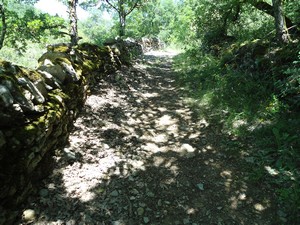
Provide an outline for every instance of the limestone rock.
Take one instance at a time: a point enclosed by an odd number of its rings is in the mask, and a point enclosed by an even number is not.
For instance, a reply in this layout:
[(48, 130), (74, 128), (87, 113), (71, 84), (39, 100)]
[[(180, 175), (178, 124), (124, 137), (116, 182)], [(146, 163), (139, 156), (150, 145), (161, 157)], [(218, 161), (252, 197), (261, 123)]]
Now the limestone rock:
[(13, 96), (12, 95), (7, 87), (3, 85), (0, 85), (0, 104), (4, 106), (5, 107), (11, 106), (13, 104), (14, 100)]
[[(24, 77), (25, 78), (18, 78), (18, 83), (20, 84), (28, 90), (33, 96), (34, 100), (38, 103), (40, 103), (40, 104), (45, 102), (45, 98), (44, 97), (40, 92), (36, 86), (28, 79)], [(28, 98), (27, 100), (29, 100)]]
[(57, 89), (57, 88), (61, 89), (61, 85), (60, 85), (58, 80), (51, 74), (45, 71), (39, 70), (37, 71), (42, 75), (45, 80), (45, 84), (46, 84), (45, 86), (47, 90)]
[(45, 80), (40, 79), (38, 80), (37, 80), (33, 83), (34, 85), (42, 96), (46, 99), (48, 95), (48, 93), (46, 85), (44, 81)]
[(71, 76), (69, 80), (73, 82), (75, 82), (79, 81), (80, 77), (77, 74), (75, 70), (72, 65), (70, 65), (64, 62), (61, 62), (61, 65), (66, 72)]
[(63, 66), (57, 65), (50, 65), (46, 66), (41, 66), (37, 69), (43, 71), (44, 71), (50, 74), (58, 80), (61, 85), (65, 80), (67, 76), (67, 75), (64, 71), (62, 67)]
[(25, 209), (22, 215), (22, 220), (26, 223), (28, 224), (29, 223), (35, 222), (33, 221), (36, 219), (36, 215), (34, 210), (30, 209), (27, 209), (26, 211)]

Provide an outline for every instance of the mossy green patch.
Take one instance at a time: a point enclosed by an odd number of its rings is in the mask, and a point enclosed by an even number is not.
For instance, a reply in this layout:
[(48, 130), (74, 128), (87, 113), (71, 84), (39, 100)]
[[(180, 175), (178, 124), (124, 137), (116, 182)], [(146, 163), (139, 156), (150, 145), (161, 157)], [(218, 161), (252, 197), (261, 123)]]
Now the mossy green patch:
[(0, 59), (0, 67), (4, 68), (6, 70), (11, 67), (12, 64), (10, 62)]
[(83, 64), (83, 69), (88, 70), (86, 71), (91, 71), (95, 69), (95, 64), (90, 60), (85, 60)]
[(55, 45), (57, 46), (53, 45), (49, 45), (47, 48), (48, 51), (57, 52), (65, 53), (69, 53), (70, 49), (70, 47), (66, 45), (62, 45), (64, 44), (60, 45)]
[(58, 64), (62, 63), (62, 62), (67, 64), (68, 65), (72, 65), (72, 63), (70, 59), (65, 57), (58, 57), (60, 58), (56, 58), (54, 62), (56, 64), (57, 63)]
[(26, 77), (30, 79), (28, 80), (34, 81), (32, 82), (39, 80), (44, 80), (44, 79), (41, 74), (36, 71), (27, 69), (28, 68), (20, 67), (20, 69), (19, 73), (16, 74), (16, 77), (20, 78), (22, 77)]
[(68, 59), (69, 62), (70, 60), (70, 56), (68, 54), (60, 52), (47, 52), (41, 56), (38, 60), (38, 61), (40, 65), (44, 63), (45, 60), (51, 60), (49, 61), (54, 62), (58, 59), (62, 60), (60, 61), (65, 61), (63, 60)]
[(52, 107), (57, 109), (61, 107), (65, 107), (65, 102), (71, 98), (65, 93), (61, 90), (60, 89), (56, 89), (51, 92), (48, 93), (48, 96), (49, 100), (48, 105)]

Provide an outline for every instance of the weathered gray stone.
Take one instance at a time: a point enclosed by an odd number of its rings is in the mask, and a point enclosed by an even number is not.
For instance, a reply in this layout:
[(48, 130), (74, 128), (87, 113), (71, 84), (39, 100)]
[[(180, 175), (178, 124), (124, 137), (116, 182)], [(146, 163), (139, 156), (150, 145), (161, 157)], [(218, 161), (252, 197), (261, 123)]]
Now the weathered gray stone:
[(11, 106), (13, 104), (14, 100), (13, 96), (11, 95), (10, 91), (6, 86), (2, 85), (0, 85), (0, 104), (4, 106), (5, 107)]
[(47, 90), (52, 90), (57, 88), (61, 89), (61, 85), (59, 83), (56, 78), (49, 73), (45, 71), (39, 70), (37, 71), (42, 75), (45, 80)]
[[(2, 80), (2, 85), (6, 87), (9, 91), (10, 92), (12, 97), (13, 97), (13, 103), (18, 103), (22, 109), (22, 110), (27, 111), (34, 111), (34, 106), (31, 101), (28, 101), (25, 97), (23, 92), (22, 94), (20, 90), (21, 88), (22, 87), (17, 87), (17, 83), (15, 83), (11, 80)], [(14, 107), (12, 108), (18, 111), (19, 107)], [(8, 107), (7, 105), (6, 107)], [(17, 79), (16, 80), (17, 82)]]
[(35, 86), (45, 99), (47, 98), (48, 94), (47, 88), (45, 83), (44, 80), (40, 79), (38, 81), (37, 79), (34, 83)]
[[(18, 80), (19, 84), (20, 84), (28, 90), (32, 95), (34, 100), (38, 103), (40, 103), (40, 104), (45, 102), (45, 98), (44, 97), (40, 92), (36, 86), (27, 78), (23, 77), (25, 78), (18, 78)], [(29, 100), (28, 98), (27, 100)]]
[(61, 84), (64, 82), (67, 76), (66, 72), (63, 70), (62, 66), (58, 65), (52, 65), (48, 66), (42, 66), (38, 68), (38, 70), (47, 72), (48, 73), (55, 77)]
[(71, 79), (70, 80), (74, 82), (75, 82), (79, 81), (80, 77), (77, 74), (75, 70), (72, 65), (70, 65), (64, 62), (61, 62), (61, 65), (66, 72), (71, 76)]

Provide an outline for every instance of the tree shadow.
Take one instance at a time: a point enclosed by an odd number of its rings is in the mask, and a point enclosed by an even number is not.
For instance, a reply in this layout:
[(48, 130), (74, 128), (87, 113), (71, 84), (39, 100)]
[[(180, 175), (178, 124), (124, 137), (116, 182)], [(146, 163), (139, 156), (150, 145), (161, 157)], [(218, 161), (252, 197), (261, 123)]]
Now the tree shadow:
[[(221, 224), (276, 224), (276, 207), (273, 202), (272, 190), (258, 184), (254, 186), (249, 180), (248, 167), (252, 165), (246, 163), (243, 153), (233, 155), (228, 148), (222, 148), (221, 140), (233, 138), (217, 131), (215, 126), (202, 118), (198, 118), (185, 102), (184, 93), (174, 85), (174, 80), (170, 57), (147, 57), (150, 67), (141, 63), (132, 68), (122, 68), (118, 82), (104, 81), (94, 88), (83, 112), (74, 125), (74, 130), (70, 137), (70, 145), (57, 155), (57, 167), (49, 178), (44, 181), (38, 196), (32, 196), (24, 208), (32, 208), (37, 212), (38, 218), (36, 224), (111, 224), (115, 225), (156, 224)], [(72, 161), (68, 160), (71, 153), (74, 157)]]
[[(216, 133), (223, 133), (219, 139), (222, 144), (222, 148), (227, 148), (230, 155), (235, 155), (245, 159), (249, 163), (253, 165), (249, 167), (250, 179), (254, 184), (259, 184), (273, 190), (274, 194), (274, 205), (278, 205), (277, 212), (280, 218), (278, 223), (299, 224), (300, 220), (300, 190), (299, 174), (300, 162), (300, 144), (299, 113), (292, 108), (285, 106), (274, 90), (274, 85), (267, 75), (262, 78), (262, 73), (248, 73), (240, 69), (233, 70), (229, 67), (224, 68), (220, 67), (219, 61), (210, 57), (194, 57), (188, 58), (188, 54), (184, 54), (178, 58), (180, 63), (178, 67), (182, 69), (178, 77), (181, 82), (181, 85), (185, 85), (189, 91), (188, 95), (190, 98), (189, 104), (196, 111), (210, 124), (215, 126)], [(212, 59), (212, 62), (208, 62), (207, 58)], [(232, 133), (237, 135), (228, 135), (228, 133)]]

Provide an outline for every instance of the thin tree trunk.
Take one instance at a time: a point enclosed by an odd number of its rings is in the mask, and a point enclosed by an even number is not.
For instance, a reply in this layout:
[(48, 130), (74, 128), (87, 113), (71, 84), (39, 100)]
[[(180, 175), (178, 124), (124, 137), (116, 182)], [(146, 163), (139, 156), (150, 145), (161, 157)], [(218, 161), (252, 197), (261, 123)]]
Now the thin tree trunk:
[(125, 9), (124, 2), (123, 0), (119, 0), (119, 21), (120, 25), (119, 36), (121, 37), (125, 36), (125, 32), (126, 20), (126, 14)]
[(120, 15), (119, 18), (120, 27), (119, 28), (119, 36), (121, 37), (125, 36), (126, 22), (126, 16), (122, 15)]
[[(125, 36), (126, 24), (126, 18), (133, 10), (139, 6), (141, 6), (138, 4), (142, 2), (138, 0), (135, 0), (131, 7), (130, 8), (126, 10), (125, 5), (126, 5), (126, 1), (124, 0), (118, 0), (116, 5), (112, 4), (113, 1), (109, 0), (104, 0), (107, 4), (115, 10), (117, 11), (119, 18), (119, 36), (121, 37)], [(134, 0), (129, 0), (132, 1)]]
[(71, 45), (73, 46), (77, 45), (78, 41), (78, 35), (77, 22), (78, 18), (77, 17), (76, 8), (78, 1), (79, 0), (70, 0), (68, 1), (69, 5), (69, 11), (70, 27), (70, 31)]
[(2, 28), (0, 38), (0, 49), (2, 49), (4, 42), (6, 34), (7, 28), (6, 20), (5, 16), (5, 12), (4, 7), (1, 3), (0, 6), (0, 14), (2, 22)]
[(290, 40), (289, 34), (287, 29), (286, 27), (285, 18), (283, 14), (282, 4), (282, 0), (272, 0), (274, 13), (275, 20), (276, 36), (277, 40), (281, 43), (288, 43)]

